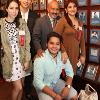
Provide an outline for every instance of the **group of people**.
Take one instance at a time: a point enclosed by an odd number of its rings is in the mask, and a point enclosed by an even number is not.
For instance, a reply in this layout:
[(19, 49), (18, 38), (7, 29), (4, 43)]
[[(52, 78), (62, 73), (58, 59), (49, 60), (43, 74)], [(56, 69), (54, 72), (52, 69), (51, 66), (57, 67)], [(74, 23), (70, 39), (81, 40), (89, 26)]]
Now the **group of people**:
[[(73, 77), (76, 74), (77, 64), (80, 60), (81, 64), (85, 64), (85, 46), (84, 37), (83, 26), (82, 22), (78, 19), (77, 10), (78, 5), (77, 0), (66, 0), (65, 3), (65, 13), (63, 17), (59, 16), (60, 10), (58, 2), (56, 0), (52, 0), (48, 3), (47, 8), (48, 14), (44, 16), (39, 18), (38, 14), (36, 12), (29, 9), (32, 3), (32, 0), (7, 0), (6, 9), (5, 8), (6, 13), (5, 17), (0, 19), (0, 25), (1, 29), (0, 30), (2, 46), (4, 54), (1, 60), (3, 71), (3, 76), (6, 81), (12, 82), (13, 86), (12, 95), (12, 100), (22, 100), (23, 88), (24, 86), (26, 90), (25, 91), (27, 95), (30, 91), (32, 87), (31, 83), (32, 83), (36, 90), (38, 95), (39, 100), (77, 100), (77, 91), (72, 87), (72, 83)], [(60, 77), (63, 68), (65, 71), (65, 80), (62, 80)], [(33, 70), (33, 74), (32, 76), (32, 72)]]

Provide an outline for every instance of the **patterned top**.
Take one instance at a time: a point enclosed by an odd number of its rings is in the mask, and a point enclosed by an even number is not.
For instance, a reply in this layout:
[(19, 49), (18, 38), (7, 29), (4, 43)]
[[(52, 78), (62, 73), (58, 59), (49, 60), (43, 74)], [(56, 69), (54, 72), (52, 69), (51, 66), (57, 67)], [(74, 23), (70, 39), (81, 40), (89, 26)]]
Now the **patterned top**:
[(6, 79), (9, 81), (14, 81), (19, 79), (25, 76), (25, 71), (23, 71), (23, 68), (19, 60), (20, 58), (19, 52), (18, 41), (18, 28), (16, 28), (16, 26), (15, 22), (9, 22), (5, 20), (5, 30), (6, 30), (8, 34), (9, 40), (11, 47), (13, 59), (12, 75), (11, 79)]

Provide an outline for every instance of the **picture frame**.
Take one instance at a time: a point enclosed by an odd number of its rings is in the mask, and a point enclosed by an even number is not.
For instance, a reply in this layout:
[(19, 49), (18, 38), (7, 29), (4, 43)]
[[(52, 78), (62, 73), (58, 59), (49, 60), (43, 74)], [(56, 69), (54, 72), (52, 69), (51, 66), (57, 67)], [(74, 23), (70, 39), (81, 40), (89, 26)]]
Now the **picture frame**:
[(100, 0), (91, 0), (91, 5), (100, 5)]
[(100, 49), (98, 48), (96, 48), (90, 47), (89, 52), (89, 61), (90, 61), (94, 62), (99, 63), (100, 57)]
[(91, 25), (95, 25), (99, 26), (100, 24), (100, 10), (92, 10), (91, 13), (90, 23)]
[(90, 32), (90, 43), (92, 44), (96, 44), (100, 45), (100, 29), (92, 29)]
[(87, 0), (78, 0), (78, 5), (81, 6), (86, 6), (87, 4)]
[(87, 23), (87, 11), (85, 10), (79, 10), (78, 12), (79, 16), (78, 14), (79, 20), (81, 20), (83, 23), (84, 24), (86, 25)]
[(40, 0), (40, 10), (45, 10), (46, 8), (46, 0)]
[(60, 7), (60, 8), (64, 8), (64, 0), (57, 0)]
[(82, 76), (82, 73), (85, 66), (86, 65), (82, 64), (78, 67), (77, 68), (76, 74), (79, 76)]
[(87, 67), (85, 74), (85, 76), (84, 77), (88, 79), (90, 79), (94, 81), (98, 70), (99, 65), (98, 67), (98, 65), (88, 64)]
[(84, 27), (83, 29), (84, 33), (84, 37), (86, 43), (87, 41), (87, 28)]
[(33, 10), (39, 10), (39, 4), (38, 0), (33, 0), (33, 6), (32, 4), (33, 8), (32, 6)]

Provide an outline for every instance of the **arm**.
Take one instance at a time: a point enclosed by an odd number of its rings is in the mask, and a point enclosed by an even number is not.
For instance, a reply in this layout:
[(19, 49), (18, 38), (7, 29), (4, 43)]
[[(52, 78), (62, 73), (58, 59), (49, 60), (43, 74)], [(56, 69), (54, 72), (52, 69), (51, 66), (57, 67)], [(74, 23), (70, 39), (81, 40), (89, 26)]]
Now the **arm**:
[(64, 64), (65, 62), (66, 64), (68, 57), (68, 56), (63, 44), (61, 44), (61, 58)]
[[(43, 82), (44, 78), (45, 71), (44, 70), (44, 65), (45, 67), (44, 63), (45, 63), (44, 59), (41, 60), (41, 58), (36, 58), (36, 60), (34, 62), (34, 85), (40, 90), (46, 94), (50, 95), (51, 97), (55, 98), (55, 99), (55, 100), (62, 100), (60, 99), (59, 98), (61, 97), (59, 95), (57, 96), (57, 94)], [(56, 98), (58, 98), (59, 99), (57, 99)]]
[(83, 65), (85, 62), (85, 54), (86, 56), (85, 51), (85, 42), (84, 37), (84, 33), (83, 31), (82, 37), (80, 43), (80, 51), (81, 49), (80, 60)]
[[(65, 24), (64, 26), (65, 21), (64, 23), (64, 18), (61, 18), (56, 25), (55, 29), (53, 30), (56, 32), (60, 34), (62, 34), (64, 30)], [(68, 58), (68, 56), (63, 44), (61, 44), (61, 48), (62, 58), (63, 63), (66, 63)]]
[(31, 58), (30, 49), (30, 32), (29, 31), (26, 23), (24, 23), (25, 27), (25, 59), (24, 66), (24, 70), (27, 70), (29, 67), (30, 62)]
[[(68, 58), (66, 65), (65, 63), (65, 70), (66, 74), (67, 78), (66, 76), (66, 82), (65, 80), (66, 83), (64, 84), (69, 85), (71, 86), (74, 73), (73, 74), (72, 64), (71, 66), (70, 62)], [(66, 87), (64, 87), (61, 93), (61, 96), (64, 98), (68, 95), (70, 88)]]

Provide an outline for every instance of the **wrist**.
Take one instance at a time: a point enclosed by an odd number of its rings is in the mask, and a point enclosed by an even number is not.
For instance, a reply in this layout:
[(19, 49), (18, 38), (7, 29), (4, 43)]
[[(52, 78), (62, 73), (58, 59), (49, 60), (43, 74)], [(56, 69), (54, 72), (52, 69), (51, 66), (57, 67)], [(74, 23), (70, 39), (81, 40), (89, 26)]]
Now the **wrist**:
[(67, 84), (64, 86), (70, 89), (71, 87), (71, 85)]

